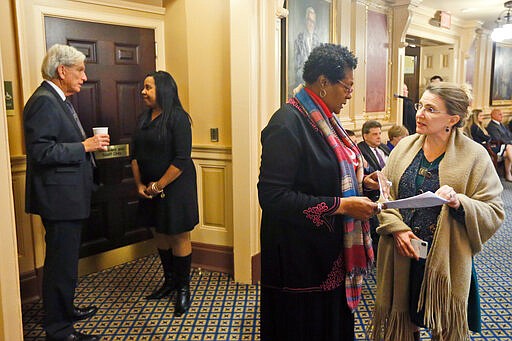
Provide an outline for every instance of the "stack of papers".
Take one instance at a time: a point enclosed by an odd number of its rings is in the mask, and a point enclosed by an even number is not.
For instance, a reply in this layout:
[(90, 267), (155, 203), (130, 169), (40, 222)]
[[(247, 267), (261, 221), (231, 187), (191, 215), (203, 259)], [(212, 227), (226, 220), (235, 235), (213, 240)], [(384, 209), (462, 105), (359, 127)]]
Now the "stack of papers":
[(398, 209), (403, 208), (421, 208), (437, 206), (442, 205), (449, 201), (429, 191), (426, 192), (412, 197), (391, 201), (385, 201), (386, 208), (394, 208)]
[(394, 208), (398, 209), (403, 208), (421, 208), (437, 206), (442, 205), (449, 201), (435, 194), (430, 191), (411, 197), (392, 201), (389, 201), (390, 194), (390, 188), (392, 184), (384, 175), (383, 173), (379, 172), (378, 176), (380, 191), (380, 195), (384, 202), (386, 208)]

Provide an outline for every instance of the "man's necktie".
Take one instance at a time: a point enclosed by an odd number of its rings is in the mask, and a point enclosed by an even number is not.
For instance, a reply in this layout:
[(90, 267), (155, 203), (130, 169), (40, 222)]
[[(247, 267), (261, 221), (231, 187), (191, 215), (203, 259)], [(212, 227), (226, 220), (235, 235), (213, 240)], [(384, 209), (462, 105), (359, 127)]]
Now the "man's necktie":
[(506, 135), (508, 130), (501, 122), (499, 126), (502, 134)]
[(76, 112), (70, 100), (66, 98), (65, 103), (68, 107), (69, 108), (75, 122), (79, 128), (80, 131), (83, 139), (85, 140), (87, 137), (83, 128)]
[(377, 156), (381, 169), (384, 168), (385, 164), (385, 162), (378, 148), (375, 148), (375, 153)]
[[(69, 109), (72, 114), (72, 116), (80, 131), (83, 139), (84, 141), (87, 137), (79, 119), (79, 118), (70, 100), (66, 98), (65, 103)], [(96, 167), (96, 163), (95, 161), (94, 154), (90, 152), (90, 157), (93, 167)]]

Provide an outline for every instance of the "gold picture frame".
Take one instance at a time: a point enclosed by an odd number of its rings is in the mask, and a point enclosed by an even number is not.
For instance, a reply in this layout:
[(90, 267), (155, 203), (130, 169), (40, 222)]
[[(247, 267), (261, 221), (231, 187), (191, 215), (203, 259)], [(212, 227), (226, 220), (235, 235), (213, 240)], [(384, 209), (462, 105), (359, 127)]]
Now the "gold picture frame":
[(289, 14), (286, 19), (282, 21), (282, 37), (281, 41), (282, 55), (281, 94), (282, 102), (293, 95), (293, 91), (299, 84), (303, 83), (302, 76), (302, 68), (304, 63), (312, 49), (322, 43), (332, 42), (334, 37), (334, 17), (336, 0), (286, 0), (285, 7), (289, 10)]
[(510, 62), (512, 59), (512, 43), (494, 43), (493, 46), (492, 60), (491, 81), (490, 104), (491, 106), (512, 105), (512, 63)]

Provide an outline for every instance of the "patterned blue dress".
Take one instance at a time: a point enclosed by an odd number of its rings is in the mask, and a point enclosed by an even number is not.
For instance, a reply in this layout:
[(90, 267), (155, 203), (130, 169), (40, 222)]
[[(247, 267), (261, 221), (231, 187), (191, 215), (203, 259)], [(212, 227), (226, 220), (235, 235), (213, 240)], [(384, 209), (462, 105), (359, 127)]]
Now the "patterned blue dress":
[[(439, 177), (439, 164), (443, 158), (444, 154), (431, 162), (427, 161), (422, 150), (420, 150), (412, 162), (401, 177), (398, 192), (398, 199), (406, 198), (423, 193), (427, 191), (435, 192), (440, 188)], [(427, 208), (411, 209), (399, 209), (405, 223), (410, 226), (414, 234), (428, 243), (429, 252), (432, 244), (438, 217), (441, 211), (442, 206), (436, 206)], [(423, 280), (426, 260), (421, 258), (417, 261), (411, 259), (409, 295), (409, 308), (411, 320), (413, 323), (421, 327), (425, 327), (423, 322), (424, 310), (418, 311), (418, 303), (421, 286)], [(480, 316), (476, 274), (473, 268), (468, 309), (468, 321), (470, 330), (475, 331), (480, 331)], [(465, 224), (465, 220), (463, 207), (461, 205), (459, 209), (450, 209), (450, 212), (459, 223)]]

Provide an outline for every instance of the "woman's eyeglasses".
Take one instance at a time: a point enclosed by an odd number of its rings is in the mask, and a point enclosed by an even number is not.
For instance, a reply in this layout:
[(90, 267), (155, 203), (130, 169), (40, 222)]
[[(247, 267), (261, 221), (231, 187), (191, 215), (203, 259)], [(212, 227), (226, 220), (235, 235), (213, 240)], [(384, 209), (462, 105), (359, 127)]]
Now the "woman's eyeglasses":
[(339, 82), (346, 90), (349, 94), (353, 92), (354, 90), (355, 89), (351, 86), (349, 86), (342, 81), (343, 80), (338, 80), (338, 84)]
[(419, 103), (415, 103), (414, 106), (415, 110), (418, 111), (423, 111), (428, 113), (429, 114), (441, 113), (442, 112), (431, 107), (424, 107), (423, 104)]

